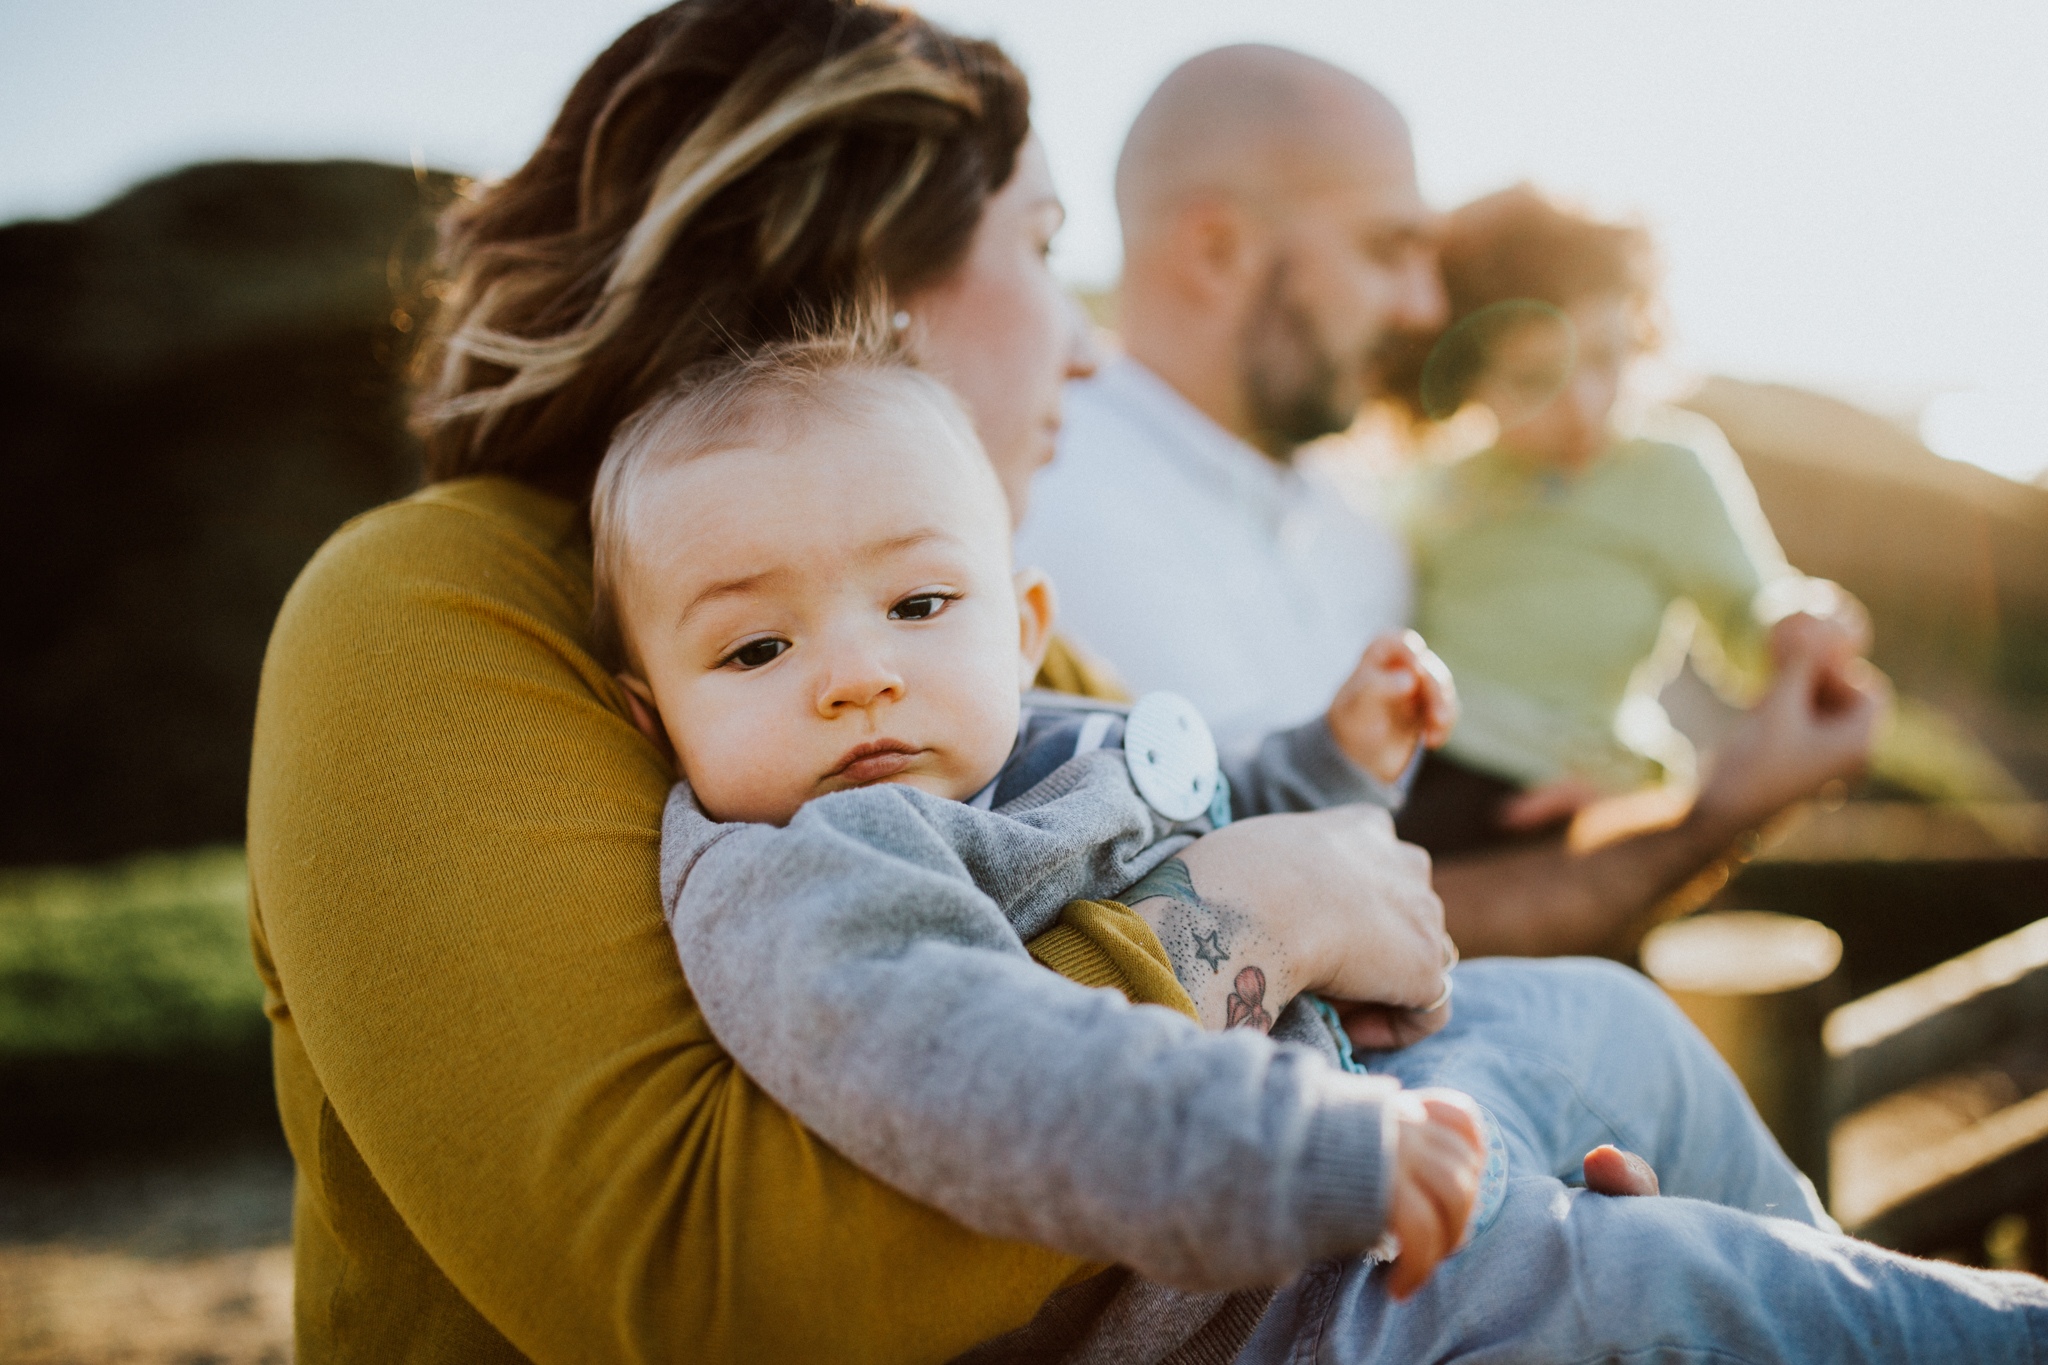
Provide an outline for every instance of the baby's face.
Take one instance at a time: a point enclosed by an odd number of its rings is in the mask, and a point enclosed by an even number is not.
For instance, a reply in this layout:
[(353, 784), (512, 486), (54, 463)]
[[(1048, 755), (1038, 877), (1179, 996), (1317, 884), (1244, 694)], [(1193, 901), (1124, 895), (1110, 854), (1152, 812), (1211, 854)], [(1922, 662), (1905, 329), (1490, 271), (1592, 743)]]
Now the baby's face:
[(1021, 593), (1010, 571), (1008, 511), (983, 456), (923, 398), (892, 387), (857, 421), (824, 415), (770, 448), (739, 448), (696, 458), (650, 476), (633, 508), (623, 623), (679, 763), (705, 811), (720, 820), (786, 823), (803, 803), (829, 792), (896, 781), (955, 800), (970, 796), (995, 775), (1014, 744), (1022, 687), (1035, 667), (1050, 609), (1042, 585)]

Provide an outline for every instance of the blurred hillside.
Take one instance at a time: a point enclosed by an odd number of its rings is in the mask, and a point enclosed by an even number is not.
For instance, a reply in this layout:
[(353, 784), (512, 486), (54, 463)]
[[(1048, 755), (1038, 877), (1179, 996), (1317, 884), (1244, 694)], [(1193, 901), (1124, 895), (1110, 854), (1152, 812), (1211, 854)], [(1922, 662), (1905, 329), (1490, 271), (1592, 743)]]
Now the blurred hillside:
[[(10, 780), (0, 794), (0, 865), (61, 863), (239, 840), (255, 686), (270, 622), (298, 568), (342, 520), (414, 486), (417, 456), (402, 427), (404, 362), (423, 309), (418, 278), (432, 248), (432, 215), (453, 193), (449, 177), (359, 162), (204, 164), (146, 183), (82, 219), (0, 226), (0, 389), (9, 419), (0, 430), (0, 620), (11, 666), (0, 674), (0, 748)], [(1690, 404), (1727, 429), (1794, 563), (1844, 582), (1874, 609), (1880, 661), (1910, 690), (1953, 711), (2039, 793), (2048, 792), (2048, 493), (1939, 459), (1889, 422), (1806, 392), (1714, 380)]]
[(1714, 378), (1684, 405), (1716, 421), (1740, 455), (1789, 559), (1802, 570), (1841, 581), (1871, 607), (1876, 630), (1875, 659), (1906, 692), (1942, 706), (1978, 735), (2036, 795), (2048, 794), (2048, 488), (2017, 483), (1972, 466), (1940, 458), (1895, 424), (1841, 402), (1799, 389)]
[(270, 621), (308, 555), (348, 516), (409, 489), (417, 460), (401, 429), (401, 371), (413, 315), (412, 282), (432, 247), (431, 210), (450, 195), (448, 178), (366, 163), (200, 165), (145, 184), (81, 219), (0, 227), (0, 597), (10, 667), (0, 673), (0, 748), (9, 780), (0, 791), (0, 865), (90, 860), (141, 849), (239, 840), (257, 675)]

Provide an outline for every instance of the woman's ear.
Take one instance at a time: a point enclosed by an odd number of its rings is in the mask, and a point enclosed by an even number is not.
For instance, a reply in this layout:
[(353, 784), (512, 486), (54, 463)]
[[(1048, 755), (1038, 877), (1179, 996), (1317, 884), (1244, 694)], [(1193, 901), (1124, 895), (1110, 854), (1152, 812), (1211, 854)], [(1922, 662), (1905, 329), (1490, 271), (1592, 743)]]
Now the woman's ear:
[(1049, 646), (1056, 613), (1056, 599), (1051, 580), (1042, 570), (1028, 568), (1018, 572), (1015, 577), (1020, 633), (1020, 688), (1029, 690), (1038, 673)]
[(629, 714), (635, 727), (673, 763), (675, 757), (672, 745), (659, 716), (658, 707), (651, 689), (645, 681), (628, 673), (622, 672), (614, 675), (625, 693)]

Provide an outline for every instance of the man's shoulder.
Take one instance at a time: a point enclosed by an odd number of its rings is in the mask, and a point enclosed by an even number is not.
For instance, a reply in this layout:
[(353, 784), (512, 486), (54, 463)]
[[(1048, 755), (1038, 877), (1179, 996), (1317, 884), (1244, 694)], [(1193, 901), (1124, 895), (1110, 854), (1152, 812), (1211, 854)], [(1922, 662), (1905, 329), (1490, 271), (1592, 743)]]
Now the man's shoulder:
[(1111, 470), (1171, 462), (1173, 442), (1151, 422), (1123, 376), (1108, 374), (1068, 384), (1064, 397), (1064, 410), (1059, 446), (1062, 465), (1085, 464)]

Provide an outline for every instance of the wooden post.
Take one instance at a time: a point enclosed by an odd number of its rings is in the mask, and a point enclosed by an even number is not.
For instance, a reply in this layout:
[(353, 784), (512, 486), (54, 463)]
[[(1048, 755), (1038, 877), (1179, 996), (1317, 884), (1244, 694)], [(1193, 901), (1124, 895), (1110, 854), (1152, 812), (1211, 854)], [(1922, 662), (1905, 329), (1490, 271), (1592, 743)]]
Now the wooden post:
[(1765, 1122), (1795, 1164), (1826, 1192), (1829, 1124), (1826, 1057), (1821, 1036), (1823, 1019), (1832, 1005), (1842, 948), (1840, 938), (1824, 925), (1794, 916), (1754, 911), (1703, 913), (1661, 926), (1646, 936), (1641, 949), (1642, 968), (1667, 991), (1733, 1068)]

